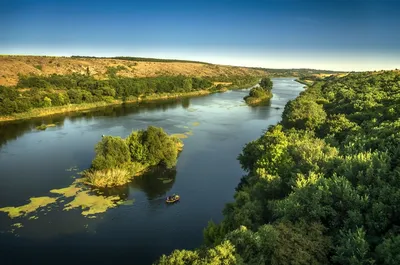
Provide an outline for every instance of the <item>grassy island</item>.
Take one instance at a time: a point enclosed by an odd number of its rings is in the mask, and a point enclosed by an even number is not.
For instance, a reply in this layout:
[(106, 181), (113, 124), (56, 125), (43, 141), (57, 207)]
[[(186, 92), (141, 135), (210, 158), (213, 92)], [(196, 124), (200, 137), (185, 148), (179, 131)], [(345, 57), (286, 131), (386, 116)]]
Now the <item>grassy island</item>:
[(164, 166), (168, 168), (172, 168), (176, 165), (178, 154), (183, 148), (183, 144), (181, 140), (174, 136), (170, 136), (161, 128), (150, 126), (145, 130), (134, 131), (125, 139), (120, 137), (110, 136), (103, 136), (102, 140), (96, 145), (95, 149), (96, 155), (92, 162), (91, 168), (84, 172), (85, 183), (97, 187), (108, 187), (124, 185), (130, 181), (134, 176), (138, 176), (151, 166)]
[(273, 82), (269, 79), (271, 78), (262, 78), (258, 86), (251, 89), (248, 96), (244, 97), (245, 102), (249, 105), (257, 105), (261, 103), (265, 102), (271, 99), (273, 95), (271, 91), (272, 90)]

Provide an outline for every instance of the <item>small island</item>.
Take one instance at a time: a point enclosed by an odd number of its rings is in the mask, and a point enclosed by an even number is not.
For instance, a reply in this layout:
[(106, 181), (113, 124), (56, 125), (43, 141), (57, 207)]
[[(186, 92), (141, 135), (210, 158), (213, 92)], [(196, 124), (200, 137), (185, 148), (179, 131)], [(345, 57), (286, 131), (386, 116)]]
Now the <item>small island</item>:
[(150, 167), (155, 166), (163, 166), (167, 168), (171, 168), (175, 166), (179, 152), (183, 150), (183, 144), (181, 140), (174, 136), (170, 136), (161, 128), (150, 126), (145, 130), (134, 131), (125, 139), (120, 137), (110, 136), (103, 136), (101, 141), (96, 145), (95, 149), (96, 155), (92, 162), (91, 167), (83, 173), (85, 183), (97, 187), (110, 187), (123, 185), (131, 181), (132, 178), (141, 174)]
[(249, 105), (254, 106), (267, 101), (271, 99), (273, 95), (271, 91), (272, 89), (273, 83), (270, 78), (262, 78), (258, 86), (251, 89), (248, 96), (244, 97), (245, 102)]

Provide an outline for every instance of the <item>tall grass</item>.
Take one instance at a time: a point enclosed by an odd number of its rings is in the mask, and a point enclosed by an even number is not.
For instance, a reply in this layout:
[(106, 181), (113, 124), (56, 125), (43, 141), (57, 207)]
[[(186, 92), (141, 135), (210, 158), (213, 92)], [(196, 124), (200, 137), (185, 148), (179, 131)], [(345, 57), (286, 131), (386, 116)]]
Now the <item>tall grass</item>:
[(115, 168), (111, 169), (93, 171), (90, 171), (86, 172), (85, 177), (85, 183), (94, 186), (99, 187), (103, 187), (120, 186), (125, 184), (129, 182), (132, 178), (133, 177), (131, 173), (128, 169), (118, 168)]
[(103, 170), (96, 170), (90, 169), (83, 172), (84, 179), (84, 183), (96, 187), (109, 187), (120, 186), (125, 184), (131, 181), (133, 177), (138, 176), (144, 173), (148, 169), (149, 165), (143, 164), (136, 162), (130, 162), (132, 163), (125, 164), (118, 168), (107, 169)]

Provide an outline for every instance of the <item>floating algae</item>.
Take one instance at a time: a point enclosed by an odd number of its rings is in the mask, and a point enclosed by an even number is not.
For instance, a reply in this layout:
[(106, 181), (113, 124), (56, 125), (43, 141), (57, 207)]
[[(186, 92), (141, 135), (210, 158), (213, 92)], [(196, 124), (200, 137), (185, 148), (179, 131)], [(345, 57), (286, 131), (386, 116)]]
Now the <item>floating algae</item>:
[(173, 181), (173, 179), (165, 178), (157, 178), (157, 179), (162, 181), (164, 183), (162, 184), (166, 184), (169, 183)]
[[(30, 198), (30, 203), (16, 207), (8, 207), (0, 208), (0, 212), (6, 212), (10, 218), (24, 216), (41, 208), (40, 210), (45, 215), (52, 210), (48, 205), (57, 202), (62, 203), (66, 200), (60, 200), (60, 198), (64, 197), (68, 198), (73, 197), (72, 201), (65, 205), (63, 210), (69, 210), (75, 208), (79, 208), (83, 209), (82, 215), (85, 216), (104, 212), (118, 205), (131, 205), (134, 201), (129, 201), (118, 203), (117, 202), (121, 198), (118, 196), (110, 196), (108, 197), (89, 194), (89, 190), (86, 190), (84, 185), (79, 185), (82, 181), (82, 179), (77, 179), (69, 186), (64, 188), (52, 190), (49, 192), (63, 196), (61, 197), (36, 197)], [(28, 220), (33, 220), (38, 219), (38, 216), (31, 216)], [(58, 204), (54, 206), (59, 206), (62, 204)]]
[(108, 208), (112, 208), (116, 206), (116, 201), (121, 198), (118, 196), (109, 196), (109, 197), (93, 195), (89, 194), (89, 191), (84, 191), (77, 193), (73, 201), (65, 205), (64, 210), (69, 210), (75, 208), (80, 208), (84, 210), (81, 214), (85, 216), (100, 213), (106, 212)]
[(76, 194), (83, 188), (76, 186), (79, 184), (77, 183), (83, 182), (79, 179), (76, 179), (69, 187), (58, 189), (53, 189), (49, 191), (52, 193), (54, 193), (63, 195), (65, 197), (69, 197), (76, 196)]
[(185, 125), (173, 125), (176, 127), (185, 129), (189, 129), (189, 127)]
[(18, 228), (22, 228), (24, 226), (20, 223), (16, 223), (11, 226)]
[(195, 126), (199, 126), (201, 124), (198, 122), (193, 122), (192, 125)]
[(183, 139), (189, 137), (185, 134), (171, 134), (173, 135), (170, 135), (178, 138)]
[(192, 135), (193, 135), (193, 132), (191, 131), (187, 131), (189, 132), (185, 132), (185, 135), (189, 135), (187, 136)]
[(187, 110), (190, 112), (194, 112), (198, 110), (194, 108), (188, 108)]
[(123, 201), (118, 202), (118, 205), (122, 205), (127, 206), (134, 205), (132, 204), (136, 201), (133, 199), (129, 200)]
[(78, 167), (77, 166), (73, 166), (65, 170), (70, 172), (73, 171), (77, 171), (78, 169)]
[(30, 198), (30, 203), (21, 206), (13, 207), (8, 207), (0, 208), (0, 212), (7, 212), (9, 217), (12, 218), (19, 217), (35, 211), (40, 208), (44, 207), (55, 202), (56, 202), (57, 198), (48, 197), (44, 196), (45, 197), (36, 197)]
[(163, 180), (163, 184), (165, 184), (169, 183), (173, 181), (173, 179), (165, 179), (167, 180)]

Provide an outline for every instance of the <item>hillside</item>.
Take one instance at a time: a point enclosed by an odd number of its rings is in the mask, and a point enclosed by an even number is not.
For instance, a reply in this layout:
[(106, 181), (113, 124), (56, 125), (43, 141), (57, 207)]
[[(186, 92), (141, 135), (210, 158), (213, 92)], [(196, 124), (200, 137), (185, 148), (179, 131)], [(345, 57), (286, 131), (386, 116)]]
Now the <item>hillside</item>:
[(87, 74), (88, 68), (90, 75), (97, 79), (106, 79), (110, 70), (120, 68), (117, 72), (117, 76), (126, 77), (148, 77), (178, 75), (204, 77), (204, 76), (261, 75), (265, 74), (265, 70), (241, 67), (225, 66), (209, 64), (197, 62), (172, 61), (155, 61), (153, 58), (148, 61), (143, 61), (143, 59), (131, 60), (97, 58), (73, 57), (21, 56), (0, 56), (0, 85), (7, 86), (12, 86), (17, 84), (19, 79), (17, 75), (43, 75), (45, 76), (53, 74), (65, 75), (74, 73)]
[(148, 58), (128, 57), (117, 57), (113, 58), (76, 56), (68, 57), (36, 56), (24, 56), (4, 55), (0, 57), (0, 85), (7, 86), (13, 86), (17, 84), (19, 80), (18, 75), (36, 75), (47, 76), (52, 74), (67, 75), (74, 73), (87, 74), (89, 69), (89, 74), (96, 79), (107, 79), (112, 72), (121, 77), (135, 78), (178, 75), (204, 77), (255, 76), (267, 75), (272, 77), (289, 76), (300, 76), (318, 74), (328, 75), (340, 73), (335, 71), (308, 69), (273, 69), (242, 67), (211, 64), (207, 63), (178, 60), (172, 60)]

